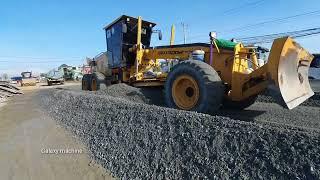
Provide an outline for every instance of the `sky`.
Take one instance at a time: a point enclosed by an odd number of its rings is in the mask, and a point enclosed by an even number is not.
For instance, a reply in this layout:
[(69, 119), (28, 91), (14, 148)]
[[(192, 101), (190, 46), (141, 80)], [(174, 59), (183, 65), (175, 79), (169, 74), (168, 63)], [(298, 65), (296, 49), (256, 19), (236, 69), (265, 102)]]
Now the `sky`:
[[(251, 25), (276, 19), (320, 10), (320, 0), (312, 0), (305, 1), (297, 0), (226, 0), (222, 1), (208, 0), (189, 1), (185, 0), (172, 0), (152, 1), (138, 0), (134, 1), (124, 0), (96, 0), (92, 1), (74, 0), (3, 0), (0, 4), (0, 74), (7, 73), (11, 76), (19, 74), (23, 71), (31, 71), (35, 73), (46, 72), (64, 63), (70, 65), (83, 65), (85, 57), (92, 57), (106, 50), (105, 34), (103, 27), (115, 19), (124, 14), (135, 17), (140, 16), (144, 19), (156, 23), (155, 29), (162, 30), (163, 40), (159, 41), (155, 34), (152, 39), (152, 46), (169, 44), (170, 34), (170, 28), (173, 23), (176, 27), (176, 43), (183, 43), (182, 22), (187, 24), (187, 43), (196, 42), (208, 42), (208, 35), (209, 31), (216, 31), (219, 38), (227, 39), (241, 37), (246, 37), (299, 30), (320, 27), (320, 12), (265, 24)], [(313, 53), (320, 53), (320, 35), (304, 38), (296, 39), (301, 45)]]

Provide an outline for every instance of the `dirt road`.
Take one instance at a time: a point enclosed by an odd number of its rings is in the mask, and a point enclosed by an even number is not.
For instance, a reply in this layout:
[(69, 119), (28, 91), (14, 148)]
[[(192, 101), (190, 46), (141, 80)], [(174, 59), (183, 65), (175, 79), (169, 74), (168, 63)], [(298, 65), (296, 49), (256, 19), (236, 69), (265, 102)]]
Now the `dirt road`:
[(34, 97), (37, 91), (26, 91), (25, 95), (12, 97), (5, 106), (0, 107), (0, 169), (1, 179), (32, 179), (36, 180), (65, 179), (113, 179), (105, 169), (91, 160), (84, 145), (75, 139), (71, 134), (67, 132), (61, 127), (57, 125), (55, 121), (47, 116), (45, 112), (41, 111), (38, 106), (34, 101)]

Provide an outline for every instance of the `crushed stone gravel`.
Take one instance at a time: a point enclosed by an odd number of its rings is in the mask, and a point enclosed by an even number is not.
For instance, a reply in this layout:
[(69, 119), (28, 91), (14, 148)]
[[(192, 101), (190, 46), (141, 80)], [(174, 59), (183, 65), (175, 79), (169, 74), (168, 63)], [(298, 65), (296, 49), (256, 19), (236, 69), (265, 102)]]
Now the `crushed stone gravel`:
[[(115, 84), (111, 86), (106, 87), (100, 91), (90, 92), (87, 93), (93, 93), (99, 95), (107, 95), (119, 98), (124, 99), (138, 103), (143, 103), (153, 105), (162, 106), (166, 106), (164, 101), (163, 94), (163, 88), (153, 87), (147, 87), (141, 88), (133, 87), (123, 83), (119, 83), (121, 84)], [(277, 102), (272, 95), (273, 91), (269, 91), (267, 89), (264, 93), (260, 94), (256, 100), (256, 102), (269, 103), (277, 103)], [(315, 92), (315, 95), (310, 98), (300, 105), (301, 106), (307, 106), (320, 107), (320, 92)], [(71, 87), (72, 90), (79, 91), (79, 87), (75, 87), (78, 89), (72, 89)], [(63, 88), (58, 88), (61, 89), (65, 89)]]
[(122, 83), (118, 84), (115, 84), (111, 86), (109, 86), (99, 91), (92, 92), (92, 93), (100, 95), (107, 95), (132, 101), (138, 103), (143, 103), (147, 104), (160, 105), (160, 106), (164, 105), (164, 99), (162, 94), (163, 88), (153, 87), (138, 88), (136, 87), (130, 86), (126, 84)]
[[(300, 105), (301, 106), (307, 106), (320, 107), (320, 92), (315, 92), (315, 94), (307, 100)], [(276, 101), (273, 97), (272, 99), (272, 94), (269, 94), (272, 92), (268, 91), (265, 91), (263, 94), (259, 95), (256, 101), (257, 102), (274, 103), (276, 103)]]
[(114, 176), (123, 179), (320, 179), (320, 135), (316, 133), (305, 132), (301, 129), (284, 125), (260, 124), (234, 120), (221, 116), (212, 116), (199, 113), (176, 110), (147, 104), (151, 102), (143, 98), (138, 93), (128, 97), (134, 99), (124, 99), (110, 96), (110, 91), (95, 93), (52, 89), (40, 92), (40, 105), (62, 125), (74, 133), (87, 144), (94, 158), (98, 160), (104, 167), (112, 172)]

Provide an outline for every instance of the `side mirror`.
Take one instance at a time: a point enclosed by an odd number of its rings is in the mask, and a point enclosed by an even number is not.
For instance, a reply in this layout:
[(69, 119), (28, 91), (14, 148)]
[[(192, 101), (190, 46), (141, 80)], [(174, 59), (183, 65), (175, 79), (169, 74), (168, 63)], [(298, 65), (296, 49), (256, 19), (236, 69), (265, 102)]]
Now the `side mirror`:
[(209, 34), (210, 40), (213, 40), (217, 38), (217, 33), (215, 32), (210, 32)]
[(158, 33), (158, 36), (159, 40), (162, 40), (162, 34), (161, 30), (153, 30), (152, 33)]
[(127, 33), (127, 25), (126, 24), (122, 24), (122, 33)]
[(158, 36), (159, 40), (162, 40), (162, 33), (160, 29), (158, 32)]

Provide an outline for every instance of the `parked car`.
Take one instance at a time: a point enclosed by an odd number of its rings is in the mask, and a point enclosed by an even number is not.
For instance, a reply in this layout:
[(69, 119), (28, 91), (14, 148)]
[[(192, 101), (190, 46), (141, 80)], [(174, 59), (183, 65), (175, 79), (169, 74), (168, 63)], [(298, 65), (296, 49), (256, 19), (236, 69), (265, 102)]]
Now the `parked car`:
[(63, 72), (59, 70), (54, 69), (48, 72), (46, 77), (48, 86), (50, 86), (54, 84), (64, 84), (64, 76)]
[(309, 71), (309, 79), (320, 79), (320, 54), (313, 54), (314, 58), (310, 66)]

